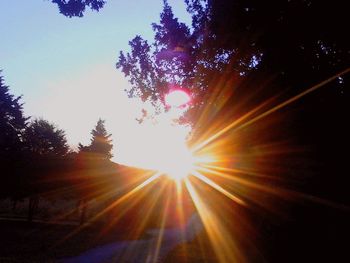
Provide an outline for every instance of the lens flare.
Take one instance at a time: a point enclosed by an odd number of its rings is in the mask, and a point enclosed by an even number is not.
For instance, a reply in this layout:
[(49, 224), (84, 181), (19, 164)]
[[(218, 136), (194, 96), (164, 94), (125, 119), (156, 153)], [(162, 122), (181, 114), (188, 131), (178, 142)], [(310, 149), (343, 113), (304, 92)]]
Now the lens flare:
[(190, 96), (185, 90), (181, 89), (175, 89), (171, 91), (165, 96), (165, 102), (167, 106), (174, 107), (182, 107), (189, 103), (191, 101), (191, 97)]
[[(153, 170), (120, 194), (106, 207), (101, 209), (90, 221), (96, 220), (116, 209), (118, 214), (109, 224), (116, 224), (127, 211), (134, 209), (133, 217), (136, 221), (133, 238), (140, 239), (127, 247), (128, 256), (136, 252), (140, 246), (133, 247), (132, 244), (145, 244), (146, 240), (142, 239), (141, 234), (152, 220), (160, 221), (159, 228), (150, 232), (159, 234), (152, 240), (153, 244), (147, 252), (147, 262), (163, 262), (161, 252), (172, 244), (182, 244), (192, 240), (185, 231), (187, 209), (197, 213), (203, 225), (206, 235), (197, 235), (199, 243), (208, 239), (208, 243), (200, 243), (201, 251), (205, 258), (208, 248), (212, 248), (214, 256), (207, 261), (224, 263), (237, 262), (250, 262), (244, 250), (254, 251), (253, 255), (259, 253), (253, 242), (247, 243), (247, 236), (254, 241), (254, 223), (251, 219), (252, 212), (263, 211), (282, 215), (279, 211), (284, 202), (300, 199), (343, 209), (349, 208), (324, 199), (295, 191), (286, 187), (287, 180), (282, 177), (289, 169), (284, 170), (278, 166), (281, 155), (293, 151), (285, 143), (265, 135), (274, 134), (276, 113), (282, 109), (339, 77), (350, 72), (350, 68), (288, 99), (279, 101), (274, 97), (237, 113), (224, 108), (226, 101), (222, 101), (224, 91), (219, 84), (212, 94), (191, 134), (196, 140), (189, 143), (189, 148), (186, 140), (188, 133), (184, 126), (174, 125), (170, 121), (149, 126), (149, 130), (145, 129), (146, 138), (142, 138), (137, 144), (142, 152), (142, 161), (134, 157), (134, 166)], [(167, 104), (175, 109), (190, 102), (190, 95), (182, 90), (172, 90), (165, 98)], [(172, 229), (167, 229), (167, 224), (178, 217), (183, 235)], [(135, 213), (137, 202), (142, 203), (142, 214)], [(110, 197), (109, 193), (99, 196), (100, 201)], [(218, 108), (211, 118), (210, 116), (214, 104)], [(83, 225), (67, 237), (68, 238), (80, 231)], [(174, 180), (165, 180), (164, 174)], [(185, 245), (192, 249), (193, 244), (189, 243)], [(191, 263), (191, 252), (187, 261)], [(110, 230), (108, 224), (104, 231)], [(162, 207), (158, 202), (163, 202)]]

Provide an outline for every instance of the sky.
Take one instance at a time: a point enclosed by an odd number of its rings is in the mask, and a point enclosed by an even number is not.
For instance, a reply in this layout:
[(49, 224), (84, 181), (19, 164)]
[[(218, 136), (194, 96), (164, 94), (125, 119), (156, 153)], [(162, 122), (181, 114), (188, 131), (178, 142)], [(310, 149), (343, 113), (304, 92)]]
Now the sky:
[[(151, 23), (159, 21), (159, 15), (162, 9), (162, 0), (109, 0), (103, 9), (98, 12), (87, 10), (83, 18), (68, 18), (60, 14), (56, 5), (47, 0), (0, 0), (0, 68), (11, 93), (17, 95), (23, 95), (24, 111), (26, 116), (39, 117), (49, 120), (65, 131), (70, 145), (74, 148), (78, 143), (89, 144), (91, 137), (90, 133), (99, 118), (106, 119), (106, 128), (112, 135), (114, 146), (114, 161), (129, 164), (130, 158), (142, 159), (141, 155), (137, 156), (137, 152), (144, 152), (140, 146), (141, 141), (145, 141), (145, 136), (154, 133), (147, 128), (141, 128), (135, 119), (141, 115), (141, 110), (143, 106), (138, 99), (129, 99), (124, 91), (129, 87), (129, 83), (115, 66), (120, 50), (129, 51), (128, 42), (138, 34), (151, 41), (153, 37)], [(186, 13), (184, 1), (178, 0), (168, 0), (175, 14), (183, 22), (190, 24), (190, 16)]]

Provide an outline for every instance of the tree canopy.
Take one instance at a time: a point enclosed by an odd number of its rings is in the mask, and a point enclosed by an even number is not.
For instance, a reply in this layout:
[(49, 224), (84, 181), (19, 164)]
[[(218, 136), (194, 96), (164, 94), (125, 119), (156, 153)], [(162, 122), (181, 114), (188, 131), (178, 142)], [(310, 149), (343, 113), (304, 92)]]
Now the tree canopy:
[[(235, 182), (237, 177), (274, 189), (288, 189), (314, 200), (315, 196), (341, 203), (350, 204), (346, 182), (347, 158), (343, 153), (348, 151), (350, 130), (344, 121), (349, 110), (349, 87), (350, 45), (346, 30), (348, 15), (345, 1), (289, 0), (272, 0), (268, 1), (250, 0), (186, 0), (187, 8), (192, 17), (192, 26), (185, 25), (177, 19), (166, 0), (158, 23), (153, 24), (154, 39), (150, 42), (138, 35), (129, 42), (130, 52), (120, 52), (116, 65), (131, 82), (129, 95), (160, 103), (172, 84), (188, 88), (192, 96), (192, 107), (187, 113), (188, 121), (193, 123), (195, 135), (190, 138), (201, 143), (209, 137), (213, 143), (206, 147), (217, 156), (220, 167), (216, 171), (232, 169), (239, 172), (224, 173)], [(325, 243), (321, 232), (340, 222), (345, 222), (344, 217), (301, 197), (297, 201), (304, 200), (307, 206), (288, 203), (291, 215), (298, 223), (281, 223), (282, 228), (271, 226), (271, 218), (265, 219), (262, 212), (252, 216), (257, 224), (252, 223), (263, 236), (273, 233), (283, 238), (272, 241), (263, 241), (273, 252), (268, 261), (285, 259), (285, 250), (291, 257), (286, 260), (291, 262), (310, 257), (310, 261), (324, 257), (317, 252)], [(257, 204), (278, 203), (280, 198), (270, 193), (253, 189)], [(327, 86), (300, 100), (289, 98), (299, 98), (317, 84), (321, 83), (340, 72), (348, 72), (327, 84)], [(331, 259), (338, 250), (339, 242), (333, 242), (328, 236), (327, 247), (332, 247), (328, 255)], [(232, 234), (239, 244), (245, 237)], [(250, 171), (258, 171), (261, 180), (252, 175)], [(232, 189), (241, 194), (238, 182)], [(295, 102), (289, 107), (283, 107), (289, 100)], [(333, 218), (326, 218), (325, 214), (332, 214)], [(224, 186), (230, 188), (231, 180)], [(274, 216), (275, 222), (282, 222)], [(231, 222), (237, 222), (236, 216)], [(262, 244), (251, 242), (258, 246)], [(294, 251), (286, 249), (292, 247)]]
[(91, 10), (98, 11), (105, 5), (106, 1), (102, 0), (51, 0), (52, 2), (53, 3), (58, 5), (59, 10), (62, 15), (69, 17), (81, 17), (83, 16), (86, 9), (86, 8), (90, 8)]
[(39, 156), (55, 156), (59, 157), (67, 154), (69, 149), (65, 135), (65, 133), (63, 130), (59, 129), (53, 124), (43, 119), (33, 119), (28, 126), (25, 131), (24, 136), (24, 141), (27, 149), (32, 153)]
[[(140, 36), (137, 36), (129, 42), (131, 52), (120, 52), (117, 66), (129, 79), (132, 86), (129, 92), (129, 96), (138, 96), (145, 100), (157, 101), (162, 99), (170, 84), (174, 83), (191, 89), (195, 106), (205, 105), (214, 88), (219, 83), (228, 90), (225, 94), (236, 93), (230, 98), (236, 102), (253, 93), (260, 93), (258, 97), (262, 99), (277, 93), (285, 92), (293, 94), (347, 67), (350, 61), (349, 42), (345, 33), (346, 17), (344, 1), (337, 1), (331, 4), (320, 1), (288, 0), (282, 1), (258, 1), (224, 0), (220, 1), (186, 0), (187, 8), (192, 17), (192, 26), (187, 26), (175, 17), (169, 4), (165, 0), (159, 23), (152, 24), (155, 35), (153, 43), (149, 43)], [(252, 85), (252, 81), (265, 81), (272, 78), (269, 89), (259, 90), (257, 85)]]

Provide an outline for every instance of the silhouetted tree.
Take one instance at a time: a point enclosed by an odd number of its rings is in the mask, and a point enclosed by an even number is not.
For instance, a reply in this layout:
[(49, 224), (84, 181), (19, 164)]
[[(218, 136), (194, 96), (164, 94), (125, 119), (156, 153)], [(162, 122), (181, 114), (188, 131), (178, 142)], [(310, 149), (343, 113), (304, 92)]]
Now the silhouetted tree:
[(81, 17), (83, 16), (86, 9), (86, 8), (90, 8), (92, 10), (99, 11), (105, 5), (106, 1), (104, 0), (51, 0), (53, 4), (54, 3), (57, 4), (59, 9), (60, 13), (68, 17), (72, 17), (74, 16)]
[(186, 49), (190, 46), (190, 29), (184, 23), (180, 23), (177, 18), (175, 18), (171, 8), (165, 0), (160, 24), (152, 24), (155, 34), (155, 40), (153, 44), (150, 44), (139, 35), (129, 42), (131, 49), (131, 53), (124, 54), (124, 52), (120, 52), (119, 60), (116, 66), (122, 69), (123, 73), (129, 78), (132, 88), (127, 92), (130, 97), (139, 96), (144, 101), (149, 99), (154, 102), (162, 99), (164, 94), (168, 89), (168, 83), (182, 83), (190, 72), (188, 56)]
[(67, 154), (69, 149), (65, 135), (65, 133), (63, 130), (59, 129), (53, 124), (43, 119), (34, 119), (28, 126), (25, 131), (24, 135), (24, 139), (26, 146), (30, 153), (40, 156), (47, 156), (49, 155), (58, 157), (59, 156), (63, 156)]
[[(101, 184), (105, 177), (105, 169), (111, 165), (109, 159), (113, 157), (111, 151), (113, 147), (112, 143), (111, 136), (107, 131), (104, 125), (105, 121), (99, 118), (95, 128), (91, 132), (92, 137), (90, 145), (85, 146), (80, 143), (78, 147), (82, 160), (83, 166), (85, 170), (85, 175), (92, 175), (85, 178), (90, 178), (85, 181), (87, 182), (93, 178)], [(88, 200), (95, 196), (95, 191), (92, 187), (88, 187), (81, 191), (80, 198), (78, 202), (78, 211), (80, 211), (80, 224), (84, 224), (86, 220), (87, 211), (88, 205)], [(88, 160), (84, 159), (87, 155)]]
[[(168, 83), (174, 83), (190, 88), (194, 99), (193, 106), (204, 106), (214, 87), (220, 82), (222, 87), (228, 90), (225, 94), (235, 91), (231, 105), (236, 105), (244, 98), (253, 93), (261, 100), (282, 91), (292, 94), (298, 92), (304, 87), (310, 85), (347, 67), (350, 60), (348, 39), (344, 33), (347, 15), (344, 1), (337, 1), (330, 4), (319, 1), (296, 0), (292, 1), (258, 1), (226, 0), (220, 1), (186, 0), (187, 9), (192, 16), (192, 30), (175, 17), (166, 0), (159, 24), (152, 24), (155, 35), (154, 42), (150, 44), (139, 35), (129, 42), (131, 52), (121, 52), (116, 66), (129, 78), (132, 87), (129, 92), (129, 96), (138, 96), (145, 100), (160, 101), (168, 90)], [(269, 88), (256, 90), (257, 85), (251, 85), (252, 80), (261, 81), (271, 77), (276, 83), (270, 83)], [(252, 100), (251, 104), (256, 104), (257, 100)], [(323, 19), (326, 17), (334, 17), (334, 19)]]
[(29, 119), (24, 117), (23, 112), (23, 105), (20, 101), (22, 96), (16, 97), (9, 93), (9, 87), (4, 84), (3, 76), (0, 75), (0, 149), (2, 156), (2, 158), (15, 149), (21, 149), (21, 144), (22, 134), (26, 126), (26, 121)]
[(14, 207), (17, 199), (17, 195), (21, 192), (20, 187), (21, 179), (23, 172), (23, 134), (28, 118), (24, 117), (23, 110), (23, 105), (20, 101), (22, 96), (16, 97), (9, 92), (9, 87), (4, 84), (3, 76), (0, 75), (0, 157), (1, 175), (0, 197), (11, 197), (15, 200)]
[(112, 135), (108, 133), (104, 125), (105, 121), (101, 119), (99, 119), (95, 128), (91, 132), (92, 137), (90, 146), (85, 146), (80, 143), (78, 147), (81, 152), (88, 152), (92, 154), (96, 158), (109, 159), (113, 157), (111, 151), (113, 147), (112, 141), (110, 138)]
[[(39, 200), (39, 196), (41, 193), (49, 190), (58, 178), (54, 178), (64, 165), (64, 162), (58, 159), (67, 155), (69, 149), (64, 131), (58, 128), (53, 124), (43, 119), (35, 119), (30, 122), (24, 133), (24, 141), (28, 155), (27, 157), (30, 162), (29, 169), (26, 179), (26, 193), (29, 197), (28, 214), (28, 221), (32, 221), (34, 215), (38, 207)], [(51, 183), (50, 185), (43, 183), (48, 180), (48, 177), (53, 177), (49, 179)]]

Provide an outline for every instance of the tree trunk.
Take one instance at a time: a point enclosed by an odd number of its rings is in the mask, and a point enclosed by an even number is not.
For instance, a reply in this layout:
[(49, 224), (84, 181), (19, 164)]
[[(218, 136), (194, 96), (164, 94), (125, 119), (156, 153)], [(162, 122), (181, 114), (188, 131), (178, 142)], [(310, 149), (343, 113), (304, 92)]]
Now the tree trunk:
[(31, 222), (33, 221), (33, 217), (38, 207), (39, 199), (39, 197), (37, 196), (31, 196), (29, 200), (28, 211), (28, 221)]
[(18, 200), (19, 199), (15, 198), (11, 201), (13, 201), (12, 206), (12, 212), (14, 215), (15, 211), (16, 213)]

